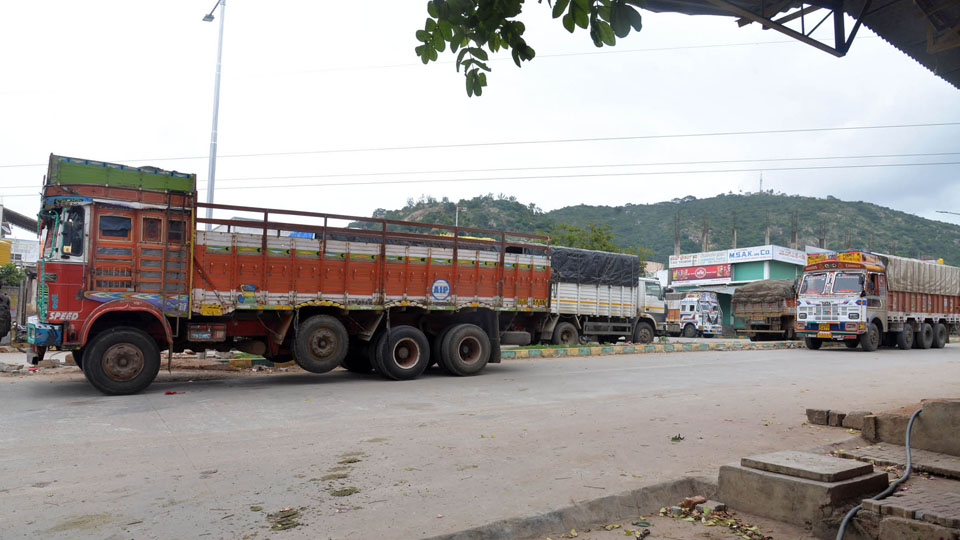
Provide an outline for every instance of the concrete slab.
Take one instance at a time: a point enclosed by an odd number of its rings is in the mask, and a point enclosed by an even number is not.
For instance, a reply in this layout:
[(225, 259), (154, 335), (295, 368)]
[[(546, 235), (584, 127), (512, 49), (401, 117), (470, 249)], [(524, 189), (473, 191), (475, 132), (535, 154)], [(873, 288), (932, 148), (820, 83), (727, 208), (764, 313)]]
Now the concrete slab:
[(718, 491), (719, 499), (727, 503), (730, 508), (801, 526), (816, 526), (824, 519), (829, 517), (837, 507), (849, 500), (874, 495), (887, 487), (889, 478), (885, 472), (877, 472), (837, 482), (825, 482), (754, 469), (733, 464), (720, 467)]
[[(960, 457), (918, 449), (911, 448), (912, 469), (917, 472), (926, 472), (938, 476), (955, 479), (960, 479)], [(869, 445), (859, 448), (846, 450), (846, 452), (837, 454), (844, 458), (853, 459), (881, 466), (897, 465), (902, 467), (906, 465), (906, 450), (904, 446), (886, 443), (878, 445)]]
[(824, 482), (836, 482), (872, 473), (874, 468), (868, 463), (853, 463), (849, 460), (805, 452), (793, 451), (782, 451), (772, 453), (741, 458), (741, 465), (749, 468)]

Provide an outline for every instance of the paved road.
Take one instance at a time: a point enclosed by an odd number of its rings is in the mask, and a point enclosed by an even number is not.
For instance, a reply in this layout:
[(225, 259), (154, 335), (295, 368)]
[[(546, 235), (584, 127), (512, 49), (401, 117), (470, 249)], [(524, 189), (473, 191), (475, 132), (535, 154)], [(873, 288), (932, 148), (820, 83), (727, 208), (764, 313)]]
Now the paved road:
[[(796, 350), (678, 353), (560, 359), (516, 360), (493, 366), (475, 378), (454, 378), (432, 371), (416, 381), (395, 382), (343, 373), (213, 374), (208, 381), (191, 372), (164, 374), (146, 393), (126, 398), (99, 395), (80, 376), (0, 376), (0, 530), (5, 538), (240, 538), (258, 531), (258, 538), (413, 538), (462, 529), (499, 519), (526, 515), (686, 475), (714, 475), (718, 466), (749, 454), (788, 448), (808, 448), (851, 437), (845, 430), (804, 426), (804, 407), (885, 410), (917, 402), (921, 398), (955, 395), (960, 381), (960, 347), (954, 345), (942, 350), (861, 352)], [(264, 513), (289, 506), (303, 508), (300, 528), (270, 532)], [(333, 497), (327, 488), (353, 486), (360, 492), (347, 497)], [(336, 467), (350, 476), (341, 480), (321, 480)], [(678, 433), (686, 439), (673, 444), (669, 437)]]

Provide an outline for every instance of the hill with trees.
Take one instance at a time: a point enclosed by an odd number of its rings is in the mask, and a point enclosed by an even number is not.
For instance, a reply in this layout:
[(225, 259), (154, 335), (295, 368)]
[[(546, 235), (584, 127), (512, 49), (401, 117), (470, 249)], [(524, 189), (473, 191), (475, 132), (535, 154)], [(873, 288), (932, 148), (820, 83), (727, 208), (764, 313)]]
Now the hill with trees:
[(792, 214), (797, 214), (798, 246), (817, 245), (822, 234), (828, 249), (864, 249), (910, 257), (942, 257), (947, 264), (960, 265), (960, 226), (927, 219), (867, 202), (778, 194), (771, 191), (751, 194), (727, 194), (701, 199), (691, 196), (653, 204), (628, 204), (621, 206), (598, 206), (576, 205), (545, 212), (532, 203), (524, 204), (513, 197), (486, 195), (456, 202), (423, 197), (418, 200), (409, 199), (404, 207), (397, 210), (377, 209), (373, 217), (453, 225), (458, 205), (460, 226), (523, 232), (538, 232), (551, 235), (557, 243), (597, 249), (615, 249), (647, 254), (647, 260), (665, 262), (673, 252), (675, 222), (680, 233), (681, 253), (701, 252), (705, 233), (707, 250), (731, 248), (733, 224), (736, 219), (739, 246), (763, 245), (768, 219), (771, 244), (790, 246)]

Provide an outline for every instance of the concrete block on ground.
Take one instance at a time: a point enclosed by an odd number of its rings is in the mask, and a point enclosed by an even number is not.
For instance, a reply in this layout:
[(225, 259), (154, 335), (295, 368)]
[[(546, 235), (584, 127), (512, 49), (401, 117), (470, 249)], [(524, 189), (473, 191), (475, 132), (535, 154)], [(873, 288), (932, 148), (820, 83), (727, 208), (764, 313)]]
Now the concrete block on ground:
[(872, 473), (874, 468), (871, 464), (805, 452), (793, 451), (781, 451), (779, 452), (741, 458), (741, 466), (745, 467), (823, 482), (836, 482)]
[[(888, 442), (896, 444), (904, 444), (907, 424), (910, 416), (895, 414), (883, 413), (876, 416), (876, 436), (878, 441)], [(912, 448), (920, 448), (915, 445), (915, 441), (912, 441)], [(916, 425), (914, 432), (916, 434)]]
[(871, 442), (879, 442), (877, 435), (877, 415), (868, 415), (863, 418), (863, 425), (861, 429), (863, 438)]
[(753, 469), (734, 464), (722, 466), (719, 472), (718, 495), (730, 508), (801, 526), (812, 526), (829, 517), (840, 505), (853, 499), (873, 495), (888, 487), (888, 478), (886, 472), (877, 472), (837, 482), (824, 482)]
[(36, 365), (41, 368), (52, 368), (59, 367), (60, 365), (59, 361), (55, 359), (51, 358), (45, 358)]
[(829, 414), (828, 425), (835, 427), (840, 427), (847, 414), (830, 410)]
[(853, 411), (846, 414), (842, 422), (842, 427), (859, 430), (863, 430), (864, 418), (872, 413), (868, 411)]
[(921, 521), (896, 517), (883, 517), (879, 524), (879, 539), (884, 540), (954, 540), (958, 539), (957, 530)]
[(911, 447), (957, 456), (960, 456), (960, 439), (957, 435), (960, 431), (960, 399), (939, 401), (926, 401), (923, 405), (923, 411), (916, 419), (911, 437)]
[(704, 503), (696, 505), (695, 509), (703, 513), (716, 512), (721, 512), (726, 510), (726, 504), (717, 501), (709, 500)]
[(829, 421), (829, 417), (830, 411), (827, 409), (806, 409), (806, 413), (808, 420), (810, 424), (819, 425), (828, 425)]

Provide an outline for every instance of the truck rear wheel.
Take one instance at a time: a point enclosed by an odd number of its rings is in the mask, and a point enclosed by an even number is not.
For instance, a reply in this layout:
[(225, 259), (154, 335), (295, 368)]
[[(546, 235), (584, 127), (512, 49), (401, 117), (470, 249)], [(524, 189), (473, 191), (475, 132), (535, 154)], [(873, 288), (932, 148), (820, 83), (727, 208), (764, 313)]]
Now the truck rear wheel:
[(443, 361), (441, 360), (442, 356), (442, 347), (443, 341), (448, 332), (454, 327), (452, 325), (444, 328), (431, 339), (431, 358), (430, 365), (437, 364), (445, 371), (447, 371)]
[(154, 339), (143, 331), (129, 327), (115, 327), (99, 334), (92, 339), (85, 348), (82, 364), (85, 377), (96, 388), (107, 395), (127, 395), (137, 393), (149, 386), (156, 377), (160, 367), (160, 351)]
[(303, 322), (298, 329), (294, 340), (293, 355), (295, 362), (304, 370), (315, 373), (323, 373), (331, 371), (341, 364), (347, 354), (349, 345), (349, 336), (343, 324), (337, 318), (327, 315), (316, 315)]
[(933, 341), (933, 328), (931, 324), (925, 322), (921, 324), (919, 329), (916, 333), (914, 339), (914, 347), (920, 349), (927, 349), (931, 348)]
[(652, 343), (654, 339), (654, 331), (651, 325), (646, 322), (639, 322), (636, 327), (633, 338), (634, 343), (644, 343), (642, 344)]
[(397, 326), (382, 335), (377, 345), (377, 362), (378, 372), (384, 377), (395, 380), (411, 380), (420, 376), (426, 369), (430, 361), (430, 346), (428, 340), (423, 332), (413, 326)]
[(869, 324), (867, 331), (859, 336), (859, 342), (863, 350), (869, 352), (875, 351), (879, 348), (882, 338), (880, 328), (875, 324)]
[(552, 340), (553, 344), (557, 345), (574, 346), (579, 344), (579, 334), (576, 328), (572, 323), (566, 322), (559, 322), (554, 329)]
[(466, 376), (476, 374), (484, 368), (489, 361), (491, 350), (490, 340), (486, 333), (478, 326), (471, 324), (461, 324), (449, 329), (441, 345), (442, 353), (440, 361), (447, 371), (460, 376)]
[(686, 338), (693, 338), (697, 337), (697, 330), (693, 324), (688, 324), (683, 327), (682, 336)]
[(823, 341), (821, 338), (809, 337), (804, 337), (804, 343), (806, 348), (812, 350), (816, 350), (820, 349)]
[(905, 325), (903, 331), (899, 332), (897, 336), (897, 345), (899, 349), (904, 350), (909, 350), (913, 348), (914, 340), (914, 333), (912, 329)]
[(946, 326), (942, 323), (936, 323), (933, 327), (933, 338), (932, 347), (937, 349), (942, 348), (947, 344), (949, 338)]

